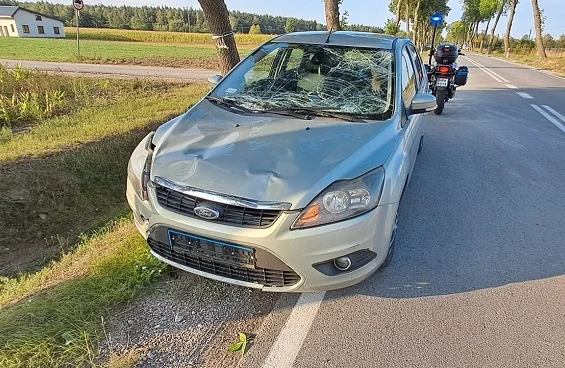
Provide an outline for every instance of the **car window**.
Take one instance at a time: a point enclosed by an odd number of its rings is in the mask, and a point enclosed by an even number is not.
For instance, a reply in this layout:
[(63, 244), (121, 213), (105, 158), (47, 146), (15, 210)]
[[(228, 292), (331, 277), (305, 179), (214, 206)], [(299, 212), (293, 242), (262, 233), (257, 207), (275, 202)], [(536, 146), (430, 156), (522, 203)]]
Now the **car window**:
[(416, 49), (414, 45), (408, 45), (407, 47), (414, 63), (418, 77), (417, 78), (418, 82), (422, 81), (422, 79), (424, 75), (424, 69), (423, 62), (420, 55)]
[(246, 59), (219, 83), (211, 96), (229, 99), (236, 104), (255, 110), (315, 108), (344, 114), (359, 115), (369, 119), (382, 120), (390, 118), (394, 109), (394, 69), (395, 65), (393, 51), (384, 49), (363, 48), (348, 46), (330, 46), (315, 44), (292, 44), (272, 42), (264, 45)]
[(403, 102), (406, 108), (409, 108), (412, 100), (416, 92), (416, 80), (414, 70), (409, 56), (405, 48), (402, 52), (402, 94)]
[(304, 53), (302, 49), (301, 49), (296, 48), (291, 50), (290, 56), (288, 58), (286, 68), (287, 70), (298, 69), (301, 65), (303, 59)]

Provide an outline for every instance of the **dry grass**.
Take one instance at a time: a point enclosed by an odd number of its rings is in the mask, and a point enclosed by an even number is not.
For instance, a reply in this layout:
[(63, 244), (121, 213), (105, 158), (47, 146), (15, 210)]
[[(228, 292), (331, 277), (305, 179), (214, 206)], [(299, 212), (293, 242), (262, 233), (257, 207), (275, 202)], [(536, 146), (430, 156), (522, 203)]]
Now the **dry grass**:
[[(161, 43), (194, 44), (214, 44), (211, 34), (197, 33), (170, 32), (154, 31), (125, 30), (93, 28), (81, 28), (80, 35), (82, 39), (114, 41), (131, 41), (138, 42)], [(265, 42), (276, 36), (261, 34), (257, 35), (243, 34), (236, 34), (235, 38), (238, 45), (257, 45)], [(66, 27), (65, 30), (67, 38), (76, 38), (76, 30), (72, 27)]]
[[(510, 57), (507, 60), (523, 64), (535, 68), (549, 71), (561, 76), (565, 77), (565, 51), (555, 51), (547, 50), (547, 59), (542, 59), (537, 55), (537, 51), (534, 50), (529, 52), (511, 53)], [(505, 59), (505, 55), (501, 53), (494, 53), (492, 56), (503, 59)]]

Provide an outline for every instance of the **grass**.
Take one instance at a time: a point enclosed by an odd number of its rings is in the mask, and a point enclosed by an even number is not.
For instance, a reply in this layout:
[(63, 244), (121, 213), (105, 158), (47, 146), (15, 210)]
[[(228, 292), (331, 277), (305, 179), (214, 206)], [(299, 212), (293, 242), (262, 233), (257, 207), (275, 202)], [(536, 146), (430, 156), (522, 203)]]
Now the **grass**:
[[(141, 138), (161, 123), (185, 111), (201, 97), (207, 89), (206, 85), (166, 84), (145, 81), (105, 80), (49, 75), (36, 72), (23, 72), (17, 86), (24, 91), (49, 85), (62, 90), (67, 86), (77, 86), (84, 101), (61, 111), (55, 116), (37, 116), (29, 130), (14, 132), (6, 126), (1, 131), (0, 150), (0, 191), (3, 197), (0, 203), (0, 367), (56, 367), (93, 366), (98, 353), (97, 342), (105, 336), (103, 321), (121, 304), (134, 298), (148, 288), (162, 272), (164, 265), (150, 256), (143, 238), (135, 231), (124, 196), (127, 162), (130, 154)], [(114, 358), (114, 364), (136, 359), (132, 356)], [(99, 82), (108, 87), (99, 90)]]
[[(77, 56), (76, 41), (71, 39), (42, 39), (5, 37), (0, 39), (0, 58), (22, 60), (33, 60), (59, 62), (75, 62), (109, 64), (122, 64), (187, 68), (192, 67), (218, 69), (217, 53), (212, 44), (167, 44), (132, 42), (124, 42), (93, 40), (82, 40), (80, 57)], [(249, 53), (253, 46), (239, 48), (240, 55), (244, 56)]]
[[(537, 51), (534, 50), (530, 52), (511, 53), (510, 57), (506, 60), (512, 61), (532, 67), (547, 70), (561, 76), (565, 77), (565, 52), (553, 51), (547, 51), (547, 59), (540, 59), (537, 54)], [(501, 53), (493, 53), (492, 56), (499, 58), (505, 59), (505, 55)]]
[(97, 342), (105, 337), (104, 321), (115, 307), (136, 297), (161, 275), (164, 268), (163, 264), (150, 255), (142, 238), (136, 234), (130, 218), (118, 222), (83, 242), (77, 250), (35, 274), (15, 280), (9, 280), (4, 284), (0, 298), (0, 366), (7, 368), (16, 367), (43, 367), (94, 366), (97, 355)]
[[(91, 28), (80, 28), (80, 36), (82, 39), (114, 41), (128, 41), (141, 42), (164, 43), (191, 44), (206, 44), (213, 45), (214, 41), (211, 36), (211, 34), (174, 32), (150, 31), (128, 30)], [(261, 34), (256, 35), (244, 34), (236, 34), (235, 37), (238, 46), (255, 46), (269, 40), (276, 36)], [(76, 30), (72, 27), (65, 27), (66, 38), (76, 38)]]

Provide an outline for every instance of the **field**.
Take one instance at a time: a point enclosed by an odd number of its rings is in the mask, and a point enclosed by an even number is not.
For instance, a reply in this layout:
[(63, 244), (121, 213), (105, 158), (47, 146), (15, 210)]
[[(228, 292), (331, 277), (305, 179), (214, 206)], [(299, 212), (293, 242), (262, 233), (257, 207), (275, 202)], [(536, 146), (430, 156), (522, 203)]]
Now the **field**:
[(5, 112), (0, 119), (0, 190), (4, 195), (0, 205), (0, 367), (19, 367), (24, 366), (51, 367), (92, 365), (97, 355), (97, 343), (104, 335), (104, 322), (114, 308), (146, 291), (166, 269), (149, 254), (142, 238), (134, 228), (125, 199), (126, 166), (129, 155), (139, 140), (158, 125), (183, 112), (202, 97), (207, 89), (206, 85), (166, 84), (135, 80), (106, 80), (50, 75), (22, 70), (8, 71), (1, 69), (0, 110)]
[[(85, 40), (81, 42), (81, 55), (77, 57), (76, 42), (70, 39), (35, 39), (9, 38), (0, 38), (0, 59), (33, 60), (64, 62), (76, 62), (110, 64), (125, 64), (187, 68), (192, 67), (218, 69), (216, 51), (213, 45), (201, 44), (188, 45), (180, 44), (160, 44), (152, 43)], [(240, 55), (247, 55), (251, 49), (239, 48)]]
[[(214, 45), (214, 41), (210, 34), (196, 33), (168, 32), (127, 30), (86, 28), (80, 28), (80, 38), (87, 39), (113, 41), (123, 41), (142, 42), (163, 43), (192, 44), (205, 44)], [(243, 46), (250, 46), (254, 47), (259, 44), (263, 43), (276, 36), (274, 35), (262, 35), (236, 34), (235, 37), (238, 47)], [(65, 30), (67, 38), (76, 39), (76, 29), (71, 27), (66, 27)]]

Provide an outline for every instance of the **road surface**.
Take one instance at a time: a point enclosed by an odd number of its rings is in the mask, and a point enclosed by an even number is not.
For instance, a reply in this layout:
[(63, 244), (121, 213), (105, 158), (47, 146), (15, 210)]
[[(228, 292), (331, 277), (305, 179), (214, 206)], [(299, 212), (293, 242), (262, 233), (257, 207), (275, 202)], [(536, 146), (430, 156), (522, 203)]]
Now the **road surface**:
[(458, 59), (460, 65), (468, 65), (470, 70), (469, 85), (459, 89), (454, 100), (447, 102), (443, 116), (429, 115), (424, 148), (401, 206), (397, 250), (393, 264), (355, 287), (324, 293), (281, 296), (276, 309), (266, 319), (251, 350), (240, 363), (240, 367), (372, 367), (565, 367), (565, 110), (565, 80), (538, 71), (482, 56), (472, 55)]
[(114, 65), (92, 64), (52, 62), (0, 59), (0, 64), (11, 69), (15, 68), (19, 65), (25, 68), (44, 71), (59, 72), (69, 74), (78, 74), (91, 76), (108, 77), (127, 77), (132, 78), (136, 77), (143, 78), (173, 80), (188, 82), (200, 81), (204, 81), (209, 77), (220, 72), (209, 69), (187, 69), (163, 67), (138, 66), (134, 65)]

